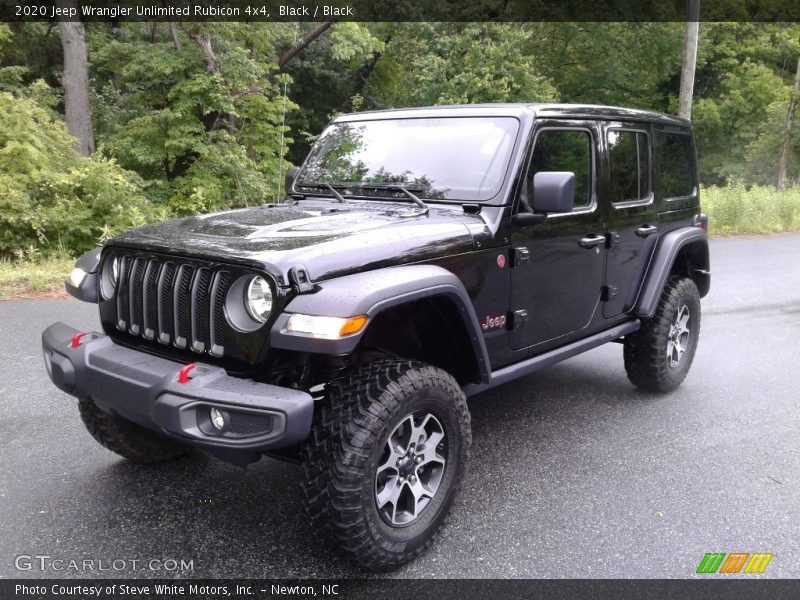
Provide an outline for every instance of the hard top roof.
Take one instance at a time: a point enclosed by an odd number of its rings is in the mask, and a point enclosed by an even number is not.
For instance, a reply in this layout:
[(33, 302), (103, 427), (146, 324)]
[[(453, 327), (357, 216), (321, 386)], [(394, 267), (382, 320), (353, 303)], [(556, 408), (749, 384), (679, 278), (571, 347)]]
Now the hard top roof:
[(520, 116), (524, 113), (532, 114), (538, 118), (562, 118), (573, 119), (586, 118), (591, 119), (596, 118), (641, 121), (684, 127), (691, 126), (687, 120), (657, 112), (623, 107), (583, 104), (533, 103), (494, 103), (490, 104), (474, 104), (448, 105), (369, 111), (342, 115), (336, 118), (334, 122), (347, 122), (382, 119), (421, 117), (466, 116)]

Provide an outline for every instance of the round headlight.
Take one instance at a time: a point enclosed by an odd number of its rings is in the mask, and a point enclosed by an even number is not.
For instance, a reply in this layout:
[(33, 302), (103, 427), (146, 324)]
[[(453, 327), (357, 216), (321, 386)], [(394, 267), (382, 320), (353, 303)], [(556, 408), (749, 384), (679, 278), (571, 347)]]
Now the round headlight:
[(116, 287), (119, 275), (119, 259), (116, 255), (111, 257), (106, 258), (103, 264), (100, 279), (100, 287), (102, 296), (105, 300), (109, 300), (113, 297)]
[(251, 280), (247, 287), (245, 298), (245, 304), (248, 314), (255, 320), (261, 323), (265, 322), (268, 318), (272, 309), (273, 300), (273, 296), (271, 288), (268, 282), (262, 276), (255, 276)]

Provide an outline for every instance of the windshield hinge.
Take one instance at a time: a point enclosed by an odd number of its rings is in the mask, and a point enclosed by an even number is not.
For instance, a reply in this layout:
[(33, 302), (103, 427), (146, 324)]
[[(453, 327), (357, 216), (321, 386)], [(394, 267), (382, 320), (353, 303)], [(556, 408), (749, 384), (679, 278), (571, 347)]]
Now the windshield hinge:
[(481, 214), (481, 204), (476, 204), (468, 203), (462, 205), (464, 214)]
[(295, 285), (299, 294), (308, 293), (314, 290), (314, 284), (312, 283), (306, 267), (302, 265), (298, 265), (291, 268), (288, 273), (290, 282)]

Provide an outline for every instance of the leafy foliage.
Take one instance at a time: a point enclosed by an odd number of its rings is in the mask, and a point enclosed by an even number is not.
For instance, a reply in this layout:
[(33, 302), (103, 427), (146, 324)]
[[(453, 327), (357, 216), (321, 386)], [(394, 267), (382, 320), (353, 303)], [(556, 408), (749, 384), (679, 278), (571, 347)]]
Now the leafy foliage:
[(0, 114), (4, 115), (0, 133), (0, 254), (10, 255), (24, 253), (26, 249), (66, 247), (73, 251), (82, 251), (95, 246), (102, 237), (159, 217), (142, 195), (139, 177), (120, 168), (114, 160), (97, 156), (87, 159), (79, 156), (72, 150), (73, 140), (67, 133), (64, 123), (49, 110), (38, 105), (32, 100), (13, 96), (6, 92), (0, 92)]
[[(290, 54), (315, 27), (314, 23), (108, 23), (86, 23), (97, 154), (89, 160), (76, 157), (62, 123), (61, 46), (58, 28), (48, 23), (0, 23), (0, 255), (51, 251), (56, 244), (72, 253), (94, 245), (104, 236), (142, 221), (280, 200), (285, 170), (304, 159), (312, 142), (332, 116), (342, 112), (431, 104), (552, 101), (614, 104), (674, 112), (678, 96), (682, 32), (681, 23), (336, 23), (311, 43)], [(730, 193), (732, 207), (746, 193), (767, 197), (760, 186), (774, 183), (800, 43), (800, 25), (781, 23), (701, 23), (693, 116), (702, 182), (708, 187), (706, 197), (720, 212), (723, 194)], [(789, 164), (789, 181), (800, 180), (800, 127), (795, 127)]]
[(734, 181), (724, 186), (712, 186), (702, 189), (701, 196), (704, 211), (709, 215), (709, 229), (711, 234), (766, 234), (800, 230), (800, 188), (796, 187), (778, 191), (773, 186), (746, 186), (739, 181)]
[(548, 78), (538, 73), (534, 56), (524, 50), (531, 34), (525, 24), (483, 24), (411, 23), (400, 29), (386, 46), (386, 50), (371, 79), (366, 94), (372, 104), (383, 107), (395, 107), (463, 103), (556, 101), (559, 96), (557, 89)]
[[(147, 25), (131, 24), (122, 32), (103, 33), (105, 41), (91, 59), (104, 102), (97, 116), (99, 145), (102, 151), (117, 158), (122, 166), (135, 171), (148, 181), (147, 193), (155, 202), (176, 214), (187, 214), (269, 201), (277, 198), (280, 164), (290, 139), (280, 141), (287, 131), (281, 124), (282, 112), (295, 108), (295, 104), (280, 97), (277, 84), (267, 78), (275, 66), (270, 55), (260, 57), (258, 45), (244, 46), (256, 37), (252, 25), (242, 28), (237, 23), (200, 24), (177, 31), (180, 50), (170, 37), (143, 43), (142, 36), (149, 34)], [(208, 39), (215, 64), (211, 64), (198, 40)]]

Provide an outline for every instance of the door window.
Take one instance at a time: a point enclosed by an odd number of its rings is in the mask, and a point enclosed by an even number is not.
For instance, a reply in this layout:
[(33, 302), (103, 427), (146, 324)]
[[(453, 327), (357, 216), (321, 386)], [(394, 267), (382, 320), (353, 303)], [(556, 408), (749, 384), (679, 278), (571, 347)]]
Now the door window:
[(607, 137), (610, 166), (610, 187), (609, 191), (611, 202), (615, 204), (648, 202), (650, 196), (649, 181), (650, 161), (648, 137), (645, 132), (625, 130), (610, 130)]
[(657, 135), (658, 177), (658, 187), (662, 197), (667, 199), (691, 196), (694, 192), (694, 178), (692, 162), (693, 152), (690, 136), (685, 134), (661, 133)]
[(574, 210), (587, 209), (592, 203), (592, 152), (590, 135), (588, 131), (580, 130), (561, 130), (550, 129), (541, 131), (537, 137), (528, 176), (528, 186), (531, 190), (534, 175), (541, 171), (566, 171), (575, 173), (575, 197)]

